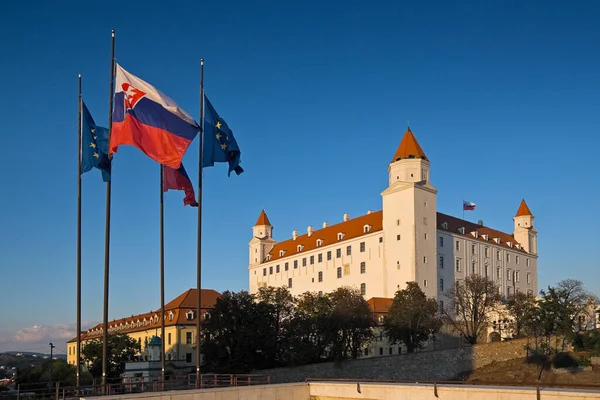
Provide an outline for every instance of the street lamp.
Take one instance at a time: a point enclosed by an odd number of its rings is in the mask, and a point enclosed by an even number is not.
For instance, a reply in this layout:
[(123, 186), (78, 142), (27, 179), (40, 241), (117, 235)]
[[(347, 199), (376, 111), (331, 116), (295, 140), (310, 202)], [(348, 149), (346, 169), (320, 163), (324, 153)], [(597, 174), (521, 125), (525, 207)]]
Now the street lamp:
[(50, 349), (50, 363), (49, 376), (50, 374), (49, 381), (49, 386), (51, 390), (53, 386), (52, 379), (53, 381), (53, 350), (55, 347), (52, 342), (49, 343)]

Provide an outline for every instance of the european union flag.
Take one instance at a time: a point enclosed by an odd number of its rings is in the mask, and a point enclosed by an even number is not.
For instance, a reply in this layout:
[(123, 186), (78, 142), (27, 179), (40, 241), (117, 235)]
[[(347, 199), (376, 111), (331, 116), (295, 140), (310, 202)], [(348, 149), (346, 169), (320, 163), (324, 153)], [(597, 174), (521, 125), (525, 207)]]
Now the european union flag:
[(203, 167), (214, 166), (214, 162), (228, 162), (229, 166), (228, 177), (234, 170), (238, 176), (244, 171), (240, 165), (241, 152), (232, 132), (223, 118), (220, 117), (208, 99), (204, 94), (205, 105), (204, 131), (203, 156)]
[(104, 182), (109, 182), (111, 177), (111, 163), (108, 157), (108, 129), (96, 125), (91, 115), (84, 102), (82, 101), (83, 116), (82, 121), (82, 134), (81, 165), (82, 174), (94, 168), (101, 170), (102, 174), (102, 178)]

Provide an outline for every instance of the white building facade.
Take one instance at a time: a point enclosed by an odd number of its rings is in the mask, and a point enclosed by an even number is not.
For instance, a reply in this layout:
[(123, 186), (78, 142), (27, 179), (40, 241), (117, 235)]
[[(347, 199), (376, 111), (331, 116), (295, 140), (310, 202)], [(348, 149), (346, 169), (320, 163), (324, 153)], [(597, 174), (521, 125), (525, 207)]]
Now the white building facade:
[(352, 219), (345, 213), (342, 222), (332, 225), (324, 223), (319, 230), (309, 226), (305, 234), (294, 231), (291, 239), (279, 242), (272, 237), (273, 227), (263, 209), (253, 229), (253, 237), (249, 244), (249, 289), (253, 294), (262, 286), (287, 286), (292, 294), (297, 295), (307, 291), (328, 293), (342, 286), (357, 287), (366, 299), (375, 297), (392, 298), (397, 290), (403, 289), (408, 281), (416, 281), (428, 297), (436, 298), (442, 307), (446, 299), (444, 294), (455, 282), (473, 274), (486, 275), (495, 281), (502, 295), (509, 295), (518, 291), (537, 294), (537, 233), (534, 227), (534, 218), (526, 203), (522, 201), (515, 216), (513, 233), (504, 233), (485, 226), (462, 220), (436, 211), (437, 191), (431, 182), (431, 164), (411, 131), (407, 130), (388, 168), (389, 185), (382, 193), (382, 210), (368, 213)]

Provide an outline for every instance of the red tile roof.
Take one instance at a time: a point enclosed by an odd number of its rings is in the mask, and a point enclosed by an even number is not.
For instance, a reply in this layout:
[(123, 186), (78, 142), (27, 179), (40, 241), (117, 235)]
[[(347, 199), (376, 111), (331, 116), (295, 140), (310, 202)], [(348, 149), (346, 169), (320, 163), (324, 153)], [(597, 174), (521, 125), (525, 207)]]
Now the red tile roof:
[[(291, 256), (296, 254), (313, 250), (317, 248), (317, 240), (321, 238), (322, 242), (321, 247), (338, 243), (364, 235), (364, 225), (370, 226), (368, 234), (382, 230), (382, 211), (377, 211), (352, 219), (314, 231), (310, 237), (306, 234), (298, 236), (296, 240), (291, 239), (277, 243), (269, 253), (270, 257), (269, 261), (275, 260)], [(338, 240), (338, 232), (343, 234), (342, 240)], [(303, 246), (301, 252), (296, 249), (298, 245)], [(280, 256), (280, 251), (284, 251), (283, 256)]]
[[(502, 247), (511, 248), (508, 243), (515, 245), (518, 243), (512, 234), (505, 233), (494, 229), (470, 222), (438, 212), (437, 215), (437, 229), (469, 237), (470, 240), (486, 241), (483, 237), (483, 235), (488, 235), (488, 242), (492, 242), (494, 238), (499, 238), (500, 243), (493, 243)], [(512, 247), (512, 250), (527, 253), (522, 248)], [(465, 227), (464, 234), (459, 231), (459, 229)], [(477, 232), (477, 237), (473, 236), (472, 232)], [(445, 229), (444, 223), (448, 224)]]
[[(196, 303), (197, 289), (189, 289), (165, 305), (165, 326), (178, 325), (196, 325), (196, 320), (188, 320), (186, 316), (188, 310), (196, 311)], [(117, 333), (128, 333), (137, 332), (160, 327), (160, 309), (157, 310), (111, 321), (109, 321), (109, 329), (123, 325), (136, 323), (138, 321), (150, 321), (149, 325), (135, 326), (118, 330)], [(202, 301), (201, 310), (206, 311), (212, 308), (221, 294), (211, 289), (202, 289)], [(81, 339), (84, 340), (98, 338), (102, 337), (101, 329), (104, 325), (101, 323), (82, 333)], [(66, 343), (74, 342), (78, 339), (75, 337)], [(159, 320), (156, 323), (153, 317), (158, 316)], [(171, 312), (173, 313), (173, 319), (168, 318)]]
[[(352, 219), (314, 231), (310, 237), (306, 234), (298, 236), (296, 240), (290, 239), (277, 243), (270, 252), (267, 258), (262, 262), (269, 262), (303, 253), (317, 248), (339, 243), (365, 235), (364, 226), (370, 225), (369, 234), (382, 230), (382, 222), (383, 214), (381, 210)], [(483, 235), (488, 235), (488, 243), (498, 237), (501, 243), (493, 243), (510, 249), (509, 242), (513, 244), (512, 250), (526, 252), (514, 246), (518, 243), (513, 235), (437, 212), (437, 229), (460, 235), (468, 236), (472, 240), (485, 241)], [(338, 233), (344, 233), (342, 240), (338, 240)], [(317, 239), (323, 240), (321, 246), (317, 246)], [(464, 234), (458, 230), (464, 227)], [(472, 232), (477, 232), (478, 236), (473, 236)], [(298, 251), (298, 245), (302, 246), (301, 251)], [(448, 225), (444, 229), (444, 222)], [(280, 256), (280, 251), (285, 252)]]
[(367, 301), (373, 313), (387, 313), (393, 301), (393, 298), (392, 298), (373, 297)]
[(420, 158), (428, 160), (423, 150), (417, 141), (415, 137), (410, 128), (407, 128), (406, 132), (392, 160), (392, 163), (401, 159), (416, 158)]
[(263, 209), (260, 214), (255, 225), (256, 226), (266, 225), (271, 226), (271, 224), (268, 218), (264, 209)]
[(532, 214), (524, 199), (523, 199), (519, 207), (515, 217), (524, 216), (532, 216)]

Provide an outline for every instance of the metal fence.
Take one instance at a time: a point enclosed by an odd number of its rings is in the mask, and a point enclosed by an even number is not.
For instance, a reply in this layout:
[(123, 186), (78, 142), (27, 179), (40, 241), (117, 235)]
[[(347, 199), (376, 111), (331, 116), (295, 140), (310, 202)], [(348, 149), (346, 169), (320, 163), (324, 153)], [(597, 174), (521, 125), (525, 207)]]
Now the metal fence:
[(270, 384), (270, 376), (255, 374), (202, 374), (197, 385), (195, 373), (163, 381), (157, 380), (149, 380), (142, 377), (135, 377), (127, 378), (102, 385), (91, 384), (77, 387), (63, 382), (56, 382), (51, 389), (47, 383), (17, 385), (16, 390), (0, 391), (0, 400), (63, 400), (97, 396), (140, 393), (195, 389), (200, 388), (210, 388), (244, 386), (263, 385)]

